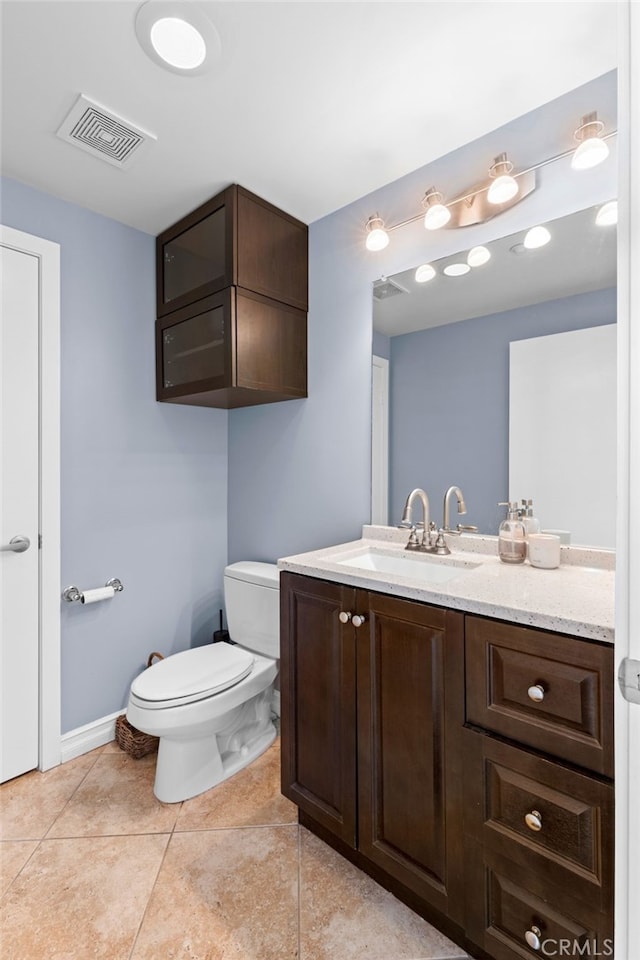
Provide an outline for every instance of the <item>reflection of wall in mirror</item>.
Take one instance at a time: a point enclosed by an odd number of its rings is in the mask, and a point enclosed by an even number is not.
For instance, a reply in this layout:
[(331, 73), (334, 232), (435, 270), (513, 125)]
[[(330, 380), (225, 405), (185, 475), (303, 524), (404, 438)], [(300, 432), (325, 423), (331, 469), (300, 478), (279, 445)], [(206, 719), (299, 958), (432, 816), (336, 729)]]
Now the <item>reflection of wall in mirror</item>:
[[(434, 520), (439, 524), (443, 494), (452, 483), (462, 487), (468, 512), (460, 522), (477, 525), (481, 532), (495, 534), (505, 511), (496, 504), (508, 497), (509, 367), (509, 342), (616, 322), (616, 291), (612, 288), (555, 300), (394, 337), (390, 341), (390, 435), (389, 523), (398, 523), (407, 493), (418, 485), (428, 491)], [(519, 497), (535, 497), (533, 491), (521, 490)], [(454, 512), (452, 524), (459, 522)]]
[(545, 527), (570, 531), (572, 543), (611, 548), (615, 546), (616, 500), (616, 327), (610, 324), (514, 342), (510, 352), (510, 396), (509, 487), (511, 499), (519, 498), (519, 490), (535, 498), (536, 512)]

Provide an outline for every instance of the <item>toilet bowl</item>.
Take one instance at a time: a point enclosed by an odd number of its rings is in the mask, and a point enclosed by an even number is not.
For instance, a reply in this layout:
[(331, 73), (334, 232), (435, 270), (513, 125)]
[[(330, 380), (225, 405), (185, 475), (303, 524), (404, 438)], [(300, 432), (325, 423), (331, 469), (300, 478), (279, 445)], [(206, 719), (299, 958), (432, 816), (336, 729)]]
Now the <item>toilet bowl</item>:
[(170, 656), (148, 668), (132, 683), (127, 708), (127, 720), (137, 729), (160, 738), (154, 788), (155, 795), (163, 802), (177, 802), (188, 799), (213, 787), (249, 764), (269, 747), (277, 735), (272, 718), (273, 683), (277, 674), (279, 650), (279, 575), (276, 565), (246, 561), (225, 567), (224, 590), (228, 626), (232, 643), (221, 642), (191, 649)]

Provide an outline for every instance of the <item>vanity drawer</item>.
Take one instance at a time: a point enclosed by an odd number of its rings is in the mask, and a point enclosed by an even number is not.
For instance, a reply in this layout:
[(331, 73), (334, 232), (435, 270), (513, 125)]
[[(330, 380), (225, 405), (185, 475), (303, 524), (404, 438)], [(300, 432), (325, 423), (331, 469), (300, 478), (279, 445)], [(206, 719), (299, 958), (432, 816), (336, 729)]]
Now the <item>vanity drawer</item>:
[(613, 647), (549, 632), (468, 616), (465, 631), (466, 685), (466, 717), (467, 721), (590, 770), (613, 777)]
[(483, 845), (484, 849), (506, 858), (554, 884), (568, 889), (584, 903), (597, 911), (612, 911), (614, 795), (613, 786), (588, 775), (582, 774), (488, 736), (467, 729), (465, 733), (466, 776), (465, 801), (465, 832)]
[(468, 932), (474, 942), (483, 948), (495, 960), (512, 960), (537, 956), (613, 956), (611, 925), (607, 919), (597, 912), (586, 909), (568, 894), (547, 884), (543, 890), (528, 881), (527, 872), (506, 861), (490, 856), (477, 864), (481, 886), (477, 887), (475, 896), (468, 899), (472, 906), (472, 915), (468, 919)]

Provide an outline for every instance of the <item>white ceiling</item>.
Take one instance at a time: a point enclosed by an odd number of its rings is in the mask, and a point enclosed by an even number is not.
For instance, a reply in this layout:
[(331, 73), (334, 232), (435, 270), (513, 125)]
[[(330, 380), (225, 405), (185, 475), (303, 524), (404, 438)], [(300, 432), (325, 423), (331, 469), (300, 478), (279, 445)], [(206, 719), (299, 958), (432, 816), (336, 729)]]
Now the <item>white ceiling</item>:
[[(615, 2), (297, 2), (198, 2), (216, 26), (222, 39), (222, 57), (210, 74), (186, 78), (164, 70), (146, 57), (135, 37), (134, 18), (140, 4), (131, 0), (0, 0), (2, 35), (1, 173), (155, 235), (231, 182), (237, 182), (309, 223), (617, 66)], [(158, 137), (126, 170), (114, 167), (56, 138), (55, 133), (80, 92)]]

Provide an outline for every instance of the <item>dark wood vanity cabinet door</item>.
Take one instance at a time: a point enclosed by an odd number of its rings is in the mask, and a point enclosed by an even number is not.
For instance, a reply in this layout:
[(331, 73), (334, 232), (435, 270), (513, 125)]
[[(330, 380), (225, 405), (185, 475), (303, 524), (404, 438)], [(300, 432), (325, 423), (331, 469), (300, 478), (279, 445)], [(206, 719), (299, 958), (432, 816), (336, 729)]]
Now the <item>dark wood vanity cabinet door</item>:
[(358, 591), (357, 612), (366, 614), (366, 623), (357, 630), (359, 817), (359, 849), (367, 858), (441, 912), (459, 922), (463, 917), (462, 804), (462, 776), (459, 744), (463, 721), (463, 616), (458, 613), (388, 596)]
[(342, 623), (338, 617), (341, 612), (354, 612), (355, 592), (352, 588), (283, 571), (280, 583), (281, 609), (281, 655), (280, 668), (281, 688), (282, 792), (323, 827), (352, 847), (356, 846), (356, 779), (355, 632), (350, 622)]

